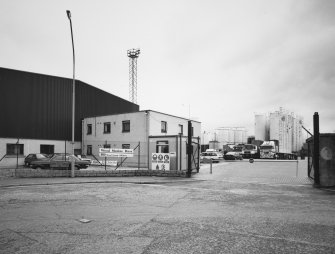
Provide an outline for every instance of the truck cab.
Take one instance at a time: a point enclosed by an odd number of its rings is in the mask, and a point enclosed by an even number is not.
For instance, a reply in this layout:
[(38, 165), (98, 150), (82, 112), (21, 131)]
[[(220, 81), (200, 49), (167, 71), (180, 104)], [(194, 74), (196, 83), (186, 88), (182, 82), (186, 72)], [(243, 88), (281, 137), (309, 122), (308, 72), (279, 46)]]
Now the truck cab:
[(275, 159), (277, 154), (277, 147), (275, 141), (264, 141), (260, 146), (260, 158), (263, 159)]
[(243, 158), (259, 158), (259, 150), (257, 146), (252, 144), (245, 144), (242, 150), (242, 154)]

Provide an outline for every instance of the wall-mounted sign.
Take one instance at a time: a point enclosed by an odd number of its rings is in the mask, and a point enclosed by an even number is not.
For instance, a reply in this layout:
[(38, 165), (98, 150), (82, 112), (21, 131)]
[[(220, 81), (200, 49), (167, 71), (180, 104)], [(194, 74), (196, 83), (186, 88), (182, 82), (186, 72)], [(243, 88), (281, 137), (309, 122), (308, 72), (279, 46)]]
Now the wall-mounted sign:
[(132, 149), (128, 149), (110, 148), (99, 148), (99, 156), (102, 157), (133, 157), (134, 155), (134, 150)]
[(152, 169), (155, 170), (170, 170), (170, 154), (168, 153), (152, 153)]

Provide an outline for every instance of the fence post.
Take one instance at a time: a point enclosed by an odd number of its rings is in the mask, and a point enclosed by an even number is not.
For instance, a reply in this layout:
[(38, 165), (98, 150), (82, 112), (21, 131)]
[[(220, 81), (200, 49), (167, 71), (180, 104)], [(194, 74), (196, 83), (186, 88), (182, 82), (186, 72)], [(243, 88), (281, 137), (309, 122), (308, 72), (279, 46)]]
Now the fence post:
[(212, 159), (210, 159), (210, 174), (212, 174)]
[(140, 143), (139, 141), (138, 148), (138, 170), (140, 170)]

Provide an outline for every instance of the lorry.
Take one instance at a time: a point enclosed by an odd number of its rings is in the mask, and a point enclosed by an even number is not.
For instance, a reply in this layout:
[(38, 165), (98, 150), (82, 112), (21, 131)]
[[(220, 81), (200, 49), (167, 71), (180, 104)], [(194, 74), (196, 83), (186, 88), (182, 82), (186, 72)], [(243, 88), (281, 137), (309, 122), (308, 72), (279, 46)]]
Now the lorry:
[(257, 145), (253, 144), (246, 144), (243, 146), (242, 153), (242, 157), (245, 158), (251, 158), (255, 159), (260, 157), (259, 148), (258, 149)]
[(282, 152), (280, 152), (279, 147), (278, 141), (276, 140), (272, 140), (274, 141), (264, 141), (260, 146), (260, 158), (263, 159), (297, 159), (297, 155), (292, 153)]

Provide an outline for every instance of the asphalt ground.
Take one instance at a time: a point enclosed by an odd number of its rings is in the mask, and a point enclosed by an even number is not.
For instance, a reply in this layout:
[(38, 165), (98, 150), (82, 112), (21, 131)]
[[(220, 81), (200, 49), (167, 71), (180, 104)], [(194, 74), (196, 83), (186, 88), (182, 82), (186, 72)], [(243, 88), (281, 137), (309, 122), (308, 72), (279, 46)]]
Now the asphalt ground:
[(194, 175), (191, 179), (179, 178), (143, 177), (91, 178), (4, 179), (0, 181), (0, 253), (335, 253), (334, 237), (335, 233), (335, 199), (334, 192), (315, 188), (307, 176), (304, 162), (299, 162), (298, 167), (292, 162), (282, 162), (250, 163), (244, 162), (223, 162), (212, 166), (212, 173), (209, 164), (202, 165), (199, 174)]

